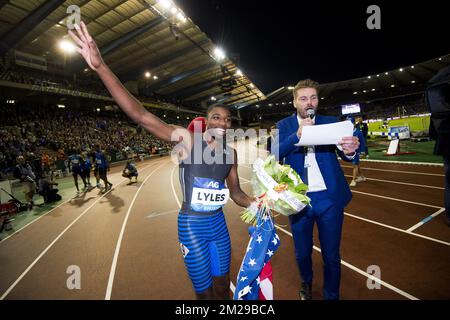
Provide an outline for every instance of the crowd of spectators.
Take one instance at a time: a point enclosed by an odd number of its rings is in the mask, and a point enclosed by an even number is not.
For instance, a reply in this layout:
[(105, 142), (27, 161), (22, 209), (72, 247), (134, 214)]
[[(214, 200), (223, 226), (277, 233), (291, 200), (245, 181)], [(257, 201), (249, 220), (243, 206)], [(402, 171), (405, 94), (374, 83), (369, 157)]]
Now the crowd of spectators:
[[(40, 161), (42, 166), (52, 167), (57, 160), (66, 161), (68, 156), (76, 149), (80, 151), (91, 151), (96, 143), (100, 143), (103, 149), (114, 161), (119, 152), (118, 160), (123, 160), (123, 154), (154, 154), (171, 148), (170, 144), (161, 141), (129, 121), (122, 113), (109, 112), (99, 113), (95, 111), (85, 111), (73, 109), (60, 109), (56, 107), (48, 107), (43, 108), (27, 106), (13, 106), (0, 109), (0, 121), (2, 125), (0, 129), (0, 170), (5, 174), (14, 168), (17, 156), (22, 155), (26, 157), (27, 161), (36, 163)], [(39, 171), (39, 167), (34, 169)]]

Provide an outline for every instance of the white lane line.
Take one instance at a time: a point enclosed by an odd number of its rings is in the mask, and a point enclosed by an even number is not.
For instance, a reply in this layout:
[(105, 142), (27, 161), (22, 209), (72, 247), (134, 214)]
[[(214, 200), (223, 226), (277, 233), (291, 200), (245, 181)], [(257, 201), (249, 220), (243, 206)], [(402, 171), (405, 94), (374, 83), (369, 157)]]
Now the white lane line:
[(181, 204), (176, 193), (173, 181), (174, 180), (173, 178), (174, 172), (177, 167), (177, 166), (176, 164), (172, 170), (171, 175), (171, 185), (174, 196), (179, 208), (181, 209)]
[[(5, 298), (16, 286), (26, 275), (34, 266), (45, 254), (49, 250), (65, 233), (73, 225), (82, 217), (98, 202), (111, 192), (114, 189), (111, 189), (104, 194), (96, 200), (86, 209), (71, 223), (57, 236), (53, 242), (44, 249), (41, 253), (27, 268), (17, 279), (4, 293), (0, 298), (0, 300), (4, 300)], [(119, 185), (129, 179), (124, 178), (116, 185)]]
[(179, 211), (177, 210), (169, 210), (171, 211), (160, 212), (162, 213), (154, 212), (149, 214), (146, 218), (154, 218), (159, 216), (175, 213)]
[[(426, 175), (429, 176), (437, 176), (442, 177), (445, 175), (443, 174), (426, 173), (420, 172), (406, 171), (396, 170), (378, 169), (374, 168), (362, 167), (363, 170), (379, 171), (388, 172), (400, 173), (407, 174)], [(341, 167), (348, 168), (354, 168), (351, 166), (341, 165)]]
[(70, 198), (65, 201), (61, 203), (57, 206), (53, 208), (47, 212), (43, 214), (37, 218), (29, 222), (29, 223), (17, 230), (13, 233), (1, 240), (0, 243), (4, 242), (5, 241), (17, 233), (23, 230), (27, 227), (29, 226), (43, 217), (47, 215), (61, 206), (72, 200), (74, 200)]
[(437, 239), (415, 233), (392, 226), (375, 221), (358, 216), (350, 214), (351, 213), (344, 212), (345, 215), (350, 217), (364, 221), (370, 223), (390, 229), (404, 233), (408, 234), (409, 235), (421, 238), (445, 245), (450, 246), (450, 243)]
[(242, 177), (243, 176), (239, 176), (240, 179), (244, 180), (244, 183), (248, 183), (251, 181), (247, 179)]
[[(385, 224), (375, 221), (364, 218), (354, 215), (348, 213), (344, 213), (345, 215), (371, 223), (388, 228), (394, 230), (409, 234), (415, 236), (445, 245), (450, 246), (449, 242), (444, 241), (430, 237), (410, 232), (417, 228), (415, 228), (408, 232), (408, 231), (401, 229)], [(352, 192), (364, 194), (370, 196), (378, 197), (401, 202), (409, 203), (417, 205), (426, 206), (436, 208), (440, 210), (438, 211), (426, 219), (430, 219), (422, 223), (425, 219), (418, 223), (419, 226), (427, 222), (445, 210), (444, 208), (436, 206), (404, 200), (388, 197), (377, 195), (356, 191), (352, 189)]]
[[(69, 198), (69, 199), (61, 203), (57, 206), (53, 208), (47, 212), (43, 214), (37, 218), (31, 221), (27, 224), (13, 233), (8, 236), (0, 241), (1, 244), (3, 242), (17, 233), (23, 230), (30, 225), (34, 223), (43, 217), (49, 214), (61, 206), (72, 200), (73, 200), (73, 198)], [(150, 165), (152, 165), (152, 163), (147, 165), (142, 168), (139, 169), (144, 170)], [(159, 161), (159, 158), (158, 160), (155, 161)], [(117, 173), (116, 173), (117, 175), (119, 174)]]
[(441, 208), (441, 209), (429, 216), (425, 218), (421, 221), (407, 230), (407, 232), (411, 232), (425, 224), (441, 213), (445, 211), (445, 208)]
[[(345, 261), (341, 259), (341, 264), (360, 274), (369, 279), (376, 282), (397, 293), (411, 300), (419, 300), (418, 298), (396, 287), (369, 274), (364, 271)], [(276, 225), (276, 229), (277, 228), (288, 235), (292, 237), (292, 233)], [(321, 252), (321, 249), (315, 246), (313, 246), (314, 250)]]
[(366, 162), (381, 163), (396, 164), (415, 165), (434, 166), (443, 166), (443, 163), (422, 162), (403, 161), (391, 160), (382, 160), (366, 159), (362, 159), (359, 161)]
[[(366, 177), (367, 180), (373, 181), (384, 182), (388, 183), (405, 185), (418, 187), (431, 188), (436, 189), (443, 190), (446, 188), (441, 187), (425, 185), (409, 183), (396, 181), (390, 180), (377, 179), (373, 178), (368, 178)], [(350, 175), (345, 175), (345, 177), (353, 178), (352, 177), (354, 176)]]
[(354, 190), (355, 189), (351, 189), (352, 194), (353, 193), (357, 193), (362, 194), (369, 196), (380, 198), (391, 200), (401, 202), (413, 204), (421, 206), (425, 206), (438, 209), (441, 209), (442, 207), (432, 205), (416, 202), (399, 199), (385, 196), (368, 193)]
[(161, 167), (166, 163), (162, 163), (149, 174), (145, 179), (135, 194), (129, 207), (124, 220), (122, 226), (116, 246), (114, 255), (111, 268), (105, 296), (105, 300), (110, 300), (111, 298), (112, 291), (115, 274), (118, 258), (123, 237), (127, 222), (133, 206), (142, 188), (145, 184), (148, 179)]
[[(181, 208), (181, 204), (177, 195), (175, 189), (173, 182), (174, 179), (173, 178), (174, 172), (177, 167), (178, 166), (174, 166), (171, 173), (171, 181), (173, 194), (177, 203), (179, 207), (180, 208)], [(235, 287), (232, 281), (230, 279), (230, 289), (233, 293), (233, 295), (235, 291)]]

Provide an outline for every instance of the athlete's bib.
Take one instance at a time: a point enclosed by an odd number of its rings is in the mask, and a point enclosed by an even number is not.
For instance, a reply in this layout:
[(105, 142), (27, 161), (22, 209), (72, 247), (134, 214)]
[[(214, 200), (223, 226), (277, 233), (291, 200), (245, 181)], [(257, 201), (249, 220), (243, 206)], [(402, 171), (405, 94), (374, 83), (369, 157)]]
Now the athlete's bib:
[(191, 202), (191, 206), (192, 210), (199, 212), (209, 212), (214, 211), (220, 208), (227, 203), (229, 196), (229, 189), (226, 188), (223, 183), (220, 182), (213, 179), (206, 178), (194, 177), (192, 193)]

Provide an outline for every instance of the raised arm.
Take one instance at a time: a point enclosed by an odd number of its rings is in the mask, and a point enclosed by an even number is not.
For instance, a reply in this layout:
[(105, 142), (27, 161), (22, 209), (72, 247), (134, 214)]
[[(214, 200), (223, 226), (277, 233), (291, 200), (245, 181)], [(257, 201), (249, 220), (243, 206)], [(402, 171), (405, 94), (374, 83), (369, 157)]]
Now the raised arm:
[(75, 26), (76, 34), (69, 29), (69, 34), (78, 46), (76, 49), (83, 57), (91, 69), (97, 73), (115, 101), (126, 114), (136, 123), (140, 125), (146, 130), (158, 138), (171, 143), (172, 134), (175, 129), (145, 109), (141, 103), (127, 90), (107, 65), (104, 63), (97, 45), (89, 33), (83, 21), (81, 27), (77, 25)]

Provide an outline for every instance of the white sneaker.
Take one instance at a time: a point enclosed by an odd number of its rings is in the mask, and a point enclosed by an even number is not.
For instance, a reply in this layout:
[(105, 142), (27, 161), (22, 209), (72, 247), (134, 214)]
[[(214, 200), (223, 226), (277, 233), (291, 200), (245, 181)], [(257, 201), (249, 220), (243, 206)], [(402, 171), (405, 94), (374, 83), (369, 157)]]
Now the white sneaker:
[(365, 178), (360, 176), (356, 178), (355, 181), (356, 182), (361, 182), (365, 181)]
[(358, 183), (354, 180), (352, 180), (349, 185), (351, 187), (355, 187), (357, 184)]

